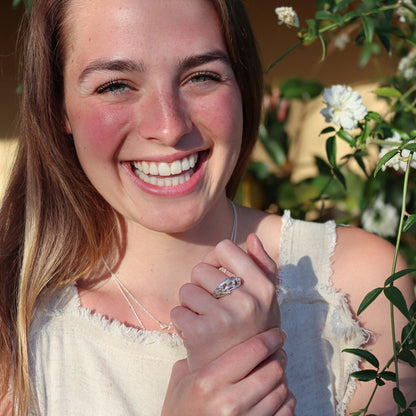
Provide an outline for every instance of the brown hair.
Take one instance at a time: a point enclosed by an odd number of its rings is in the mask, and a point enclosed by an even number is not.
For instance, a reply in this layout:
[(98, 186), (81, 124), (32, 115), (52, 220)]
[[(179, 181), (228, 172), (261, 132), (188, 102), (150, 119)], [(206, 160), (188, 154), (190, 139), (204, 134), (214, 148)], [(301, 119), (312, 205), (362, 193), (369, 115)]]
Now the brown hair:
[[(28, 359), (28, 337), (32, 316), (41, 295), (85, 276), (95, 267), (101, 257), (120, 247), (120, 233), (115, 213), (92, 186), (79, 165), (71, 137), (65, 133), (63, 113), (63, 61), (65, 41), (63, 26), (69, 0), (34, 0), (29, 19), (24, 54), (21, 134), (17, 157), (0, 212), (0, 391), (4, 395), (10, 382), (13, 387), (13, 402), (20, 415), (27, 415), (30, 397)], [(242, 96), (244, 121), (242, 149), (234, 172), (227, 186), (228, 196), (234, 195), (256, 139), (261, 107), (262, 75), (254, 40), (244, 8), (240, 0), (211, 0), (219, 14), (225, 40)]]

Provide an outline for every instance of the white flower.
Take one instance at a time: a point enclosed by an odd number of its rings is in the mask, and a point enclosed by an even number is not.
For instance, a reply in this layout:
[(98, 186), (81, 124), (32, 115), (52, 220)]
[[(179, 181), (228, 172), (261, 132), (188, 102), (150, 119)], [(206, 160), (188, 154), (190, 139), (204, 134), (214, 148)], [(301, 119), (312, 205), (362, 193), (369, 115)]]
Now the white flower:
[(332, 122), (337, 125), (339, 125), (346, 130), (351, 130), (357, 127), (357, 123), (365, 117), (368, 112), (367, 108), (363, 105), (361, 96), (349, 86), (348, 87), (341, 85), (335, 85), (330, 88), (325, 88), (323, 95), (324, 102), (328, 107), (321, 110), (321, 114), (325, 117), (326, 122)]
[(299, 28), (299, 19), (296, 12), (294, 11), (292, 7), (278, 7), (274, 10), (277, 16), (279, 21), (279, 25), (284, 24), (288, 26), (289, 27), (295, 27)]
[[(400, 6), (397, 10), (397, 13), (399, 17), (400, 22), (405, 23), (406, 21), (410, 21), (414, 19), (414, 15), (410, 10), (405, 7)], [(410, 6), (414, 6), (412, 0), (401, 0), (397, 3), (400, 4), (406, 4)]]
[(343, 33), (335, 37), (334, 42), (335, 46), (340, 50), (344, 50), (350, 41), (350, 37), (347, 33)]
[[(387, 167), (393, 168), (397, 171), (401, 170), (405, 171), (407, 167), (407, 162), (410, 155), (410, 151), (406, 149), (403, 149), (395, 155), (382, 166), (381, 170), (385, 171)], [(387, 144), (380, 149), (379, 158), (380, 160), (385, 154), (394, 149), (394, 145), (386, 143)], [(396, 142), (398, 147), (402, 143), (402, 138), (399, 133), (395, 131), (392, 137), (385, 140), (392, 142)], [(409, 166), (416, 169), (416, 158), (414, 156)], [(407, 143), (414, 143), (414, 140), (412, 140)]]
[(409, 81), (414, 79), (416, 75), (416, 53), (412, 52), (409, 52), (406, 56), (401, 59), (398, 66), (398, 69), (401, 74), (405, 80)]
[(364, 229), (372, 233), (378, 234), (383, 237), (392, 237), (396, 235), (399, 219), (398, 211), (395, 207), (389, 204), (385, 204), (382, 197), (380, 195), (376, 200), (373, 206), (364, 211), (362, 215), (362, 224)]

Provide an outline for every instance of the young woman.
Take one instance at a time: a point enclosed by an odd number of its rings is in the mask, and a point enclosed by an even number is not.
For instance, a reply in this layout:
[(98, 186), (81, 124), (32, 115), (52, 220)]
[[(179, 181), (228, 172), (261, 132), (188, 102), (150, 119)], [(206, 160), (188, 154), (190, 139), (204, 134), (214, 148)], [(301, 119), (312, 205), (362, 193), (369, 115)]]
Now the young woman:
[[(389, 356), (388, 302), (381, 300), (357, 322), (354, 313), (364, 294), (388, 276), (393, 252), (386, 242), (359, 230), (294, 221), (287, 215), (282, 218), (234, 205), (231, 201), (255, 141), (261, 106), (261, 69), (247, 18), (239, 0), (35, 0), (31, 12), (26, 53), (21, 143), (16, 164), (0, 216), (0, 307), (3, 413), (54, 415), (94, 414), (135, 415), (293, 415), (308, 415), (341, 415), (366, 403), (369, 387), (355, 384), (348, 374), (359, 366), (357, 360), (341, 350), (365, 344), (382, 359)], [(390, 395), (383, 393), (376, 397), (372, 411), (391, 415), (395, 407)], [(414, 390), (415, 374), (403, 365), (403, 390)], [(411, 283), (405, 280), (400, 287), (411, 301)]]

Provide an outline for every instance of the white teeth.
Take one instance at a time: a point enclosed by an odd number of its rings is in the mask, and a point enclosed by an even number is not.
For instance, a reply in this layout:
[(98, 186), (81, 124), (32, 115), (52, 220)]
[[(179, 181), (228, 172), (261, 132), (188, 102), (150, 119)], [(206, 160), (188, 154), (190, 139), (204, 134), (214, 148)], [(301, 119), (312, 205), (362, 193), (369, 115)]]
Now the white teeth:
[(184, 158), (181, 163), (182, 169), (182, 171), (186, 171), (190, 169), (190, 163), (188, 159), (186, 158)]
[(150, 175), (151, 175), (155, 176), (159, 174), (157, 165), (155, 164), (157, 163), (152, 162), (151, 164), (150, 162), (149, 171)]
[[(150, 172), (149, 168), (149, 164), (147, 162), (143, 161), (141, 165), (142, 165), (142, 170), (145, 174), (149, 174)], [(140, 169), (137, 165), (136, 167)]]
[(168, 164), (163, 162), (159, 164), (158, 168), (158, 172), (160, 176), (170, 176), (171, 174), (171, 170)]
[(177, 160), (171, 164), (170, 169), (171, 173), (174, 175), (180, 174), (182, 171), (182, 166), (181, 162)]
[(196, 166), (198, 159), (198, 154), (196, 153), (184, 158), (180, 160), (176, 160), (171, 163), (161, 162), (160, 163), (154, 162), (139, 161), (133, 162), (134, 170), (135, 174), (144, 181), (158, 186), (177, 186), (178, 184), (182, 184), (189, 180), (193, 173), (191, 170)]
[(195, 155), (191, 155), (189, 159), (190, 167), (193, 168), (194, 168), (194, 167), (196, 163), (196, 159)]
[(154, 162), (139, 161), (133, 162), (134, 167), (140, 171), (154, 176), (166, 176), (177, 175), (181, 173), (190, 169), (194, 168), (197, 162), (198, 158), (198, 154), (194, 154), (186, 157), (181, 160), (177, 160), (171, 163), (161, 162), (160, 163)]
[(163, 187), (175, 186), (183, 184), (187, 182), (192, 176), (190, 172), (186, 172), (180, 175), (171, 177), (159, 177), (147, 175), (143, 172), (139, 171), (139, 169), (135, 169), (135, 173), (139, 178), (145, 182), (156, 186)]

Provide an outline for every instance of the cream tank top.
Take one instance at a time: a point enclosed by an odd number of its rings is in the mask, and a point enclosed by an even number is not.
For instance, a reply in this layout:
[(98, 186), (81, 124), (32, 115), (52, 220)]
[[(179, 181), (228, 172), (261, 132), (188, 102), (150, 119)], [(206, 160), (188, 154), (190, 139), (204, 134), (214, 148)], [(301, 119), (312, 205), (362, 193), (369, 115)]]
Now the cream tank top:
[[(30, 332), (30, 364), (31, 380), (34, 396), (30, 406), (30, 415), (55, 416), (159, 416), (161, 411), (172, 367), (175, 362), (186, 357), (186, 351), (179, 336), (153, 331), (138, 330), (114, 321), (110, 321), (80, 306), (76, 286), (70, 286), (55, 294), (35, 319)], [(284, 213), (280, 246), (280, 290), (278, 296), (281, 307), (282, 326), (289, 336), (284, 348), (288, 356), (287, 374), (290, 388), (297, 398), (296, 416), (344, 416), (346, 407), (355, 387), (354, 380), (349, 377), (349, 373), (358, 369), (358, 357), (342, 352), (343, 348), (356, 348), (367, 342), (368, 334), (353, 318), (344, 295), (334, 289), (331, 283), (331, 258), (336, 242), (335, 223), (318, 224), (291, 219), (289, 213)]]

